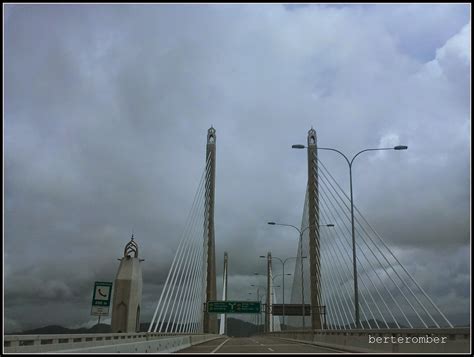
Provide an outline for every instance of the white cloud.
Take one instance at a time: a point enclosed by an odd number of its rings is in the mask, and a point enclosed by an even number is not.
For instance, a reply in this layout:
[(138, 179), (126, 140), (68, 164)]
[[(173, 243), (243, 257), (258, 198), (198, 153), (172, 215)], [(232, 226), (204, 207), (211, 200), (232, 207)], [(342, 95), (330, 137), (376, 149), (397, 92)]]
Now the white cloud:
[(431, 61), (426, 64), (424, 69), (421, 73), (432, 77), (439, 80), (446, 80), (452, 83), (460, 89), (460, 93), (465, 92), (469, 84), (469, 77), (465, 75), (470, 72), (471, 58), (471, 43), (470, 32), (471, 24), (469, 21), (459, 32), (449, 39), (448, 39), (444, 45), (436, 50), (436, 57)]
[(448, 62), (451, 60), (458, 62), (458, 64), (465, 68), (469, 66), (471, 61), (471, 43), (470, 38), (471, 24), (470, 22), (462, 28), (460, 32), (448, 40), (444, 46), (437, 50), (436, 59), (441, 62), (442, 66), (449, 66)]
[[(247, 5), (141, 5), (137, 6), (53, 5), (19, 5), (9, 14), (5, 34), (5, 207), (6, 295), (36, 297), (25, 282), (41, 281), (56, 296), (84, 295), (81, 308), (58, 318), (84, 320), (79, 313), (88, 310), (90, 290), (95, 278), (113, 279), (118, 259), (134, 228), (144, 261), (144, 297), (158, 292), (174, 253), (203, 168), (206, 130), (212, 124), (217, 130), (216, 229), (218, 259), (229, 250), (231, 273), (245, 276), (261, 266), (257, 256), (271, 249), (275, 256), (293, 256), (296, 251), (294, 232), (270, 230), (265, 223), (273, 218), (297, 225), (301, 220), (306, 170), (306, 153), (289, 149), (293, 143), (305, 143), (308, 128), (316, 127), (319, 145), (338, 148), (349, 156), (362, 149), (382, 145), (408, 144), (408, 152), (384, 153), (385, 161), (361, 157), (354, 172), (356, 203), (393, 246), (431, 242), (434, 246), (465, 244), (469, 236), (469, 161), (470, 91), (466, 83), (470, 70), (470, 24), (466, 24), (466, 8), (444, 4), (433, 6), (403, 4), (387, 6), (307, 6), (287, 11), (283, 5)], [(347, 164), (335, 154), (324, 152), (321, 158), (345, 188), (348, 184)], [(30, 313), (24, 316), (8, 300), (7, 315), (35, 317), (32, 299)], [(247, 288), (245, 278), (234, 279), (232, 294)], [(78, 278), (65, 286), (60, 283), (69, 275)], [(239, 255), (242, 245), (255, 254)], [(40, 289), (42, 299), (50, 296)], [(144, 303), (154, 308), (155, 300)]]

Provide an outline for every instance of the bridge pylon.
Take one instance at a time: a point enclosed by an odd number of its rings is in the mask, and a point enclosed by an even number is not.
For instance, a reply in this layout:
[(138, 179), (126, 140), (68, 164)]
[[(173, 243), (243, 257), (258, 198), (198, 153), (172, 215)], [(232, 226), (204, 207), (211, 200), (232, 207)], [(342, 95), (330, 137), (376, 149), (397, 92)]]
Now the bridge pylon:
[[(216, 145), (216, 131), (212, 126), (208, 130), (206, 152), (206, 170), (204, 224), (204, 250), (208, 252), (205, 254), (207, 270), (206, 275), (206, 284), (205, 301), (216, 301), (216, 274), (215, 251), (214, 215), (215, 180)], [(203, 333), (218, 334), (217, 319), (217, 315), (208, 313), (206, 310), (203, 315)]]
[(309, 253), (310, 275), (310, 283), (311, 323), (312, 329), (322, 329), (321, 318), (319, 311), (319, 306), (321, 306), (321, 295), (320, 246), (319, 221), (319, 195), (318, 174), (317, 141), (316, 132), (312, 127), (308, 132), (307, 144), (308, 156), (308, 189), (309, 239)]
[[(223, 280), (223, 288), (222, 301), (227, 301), (227, 289), (228, 261), (228, 253), (224, 251), (224, 259)], [(221, 314), (219, 333), (221, 335), (226, 335), (227, 333), (227, 315), (228, 314), (225, 313)]]

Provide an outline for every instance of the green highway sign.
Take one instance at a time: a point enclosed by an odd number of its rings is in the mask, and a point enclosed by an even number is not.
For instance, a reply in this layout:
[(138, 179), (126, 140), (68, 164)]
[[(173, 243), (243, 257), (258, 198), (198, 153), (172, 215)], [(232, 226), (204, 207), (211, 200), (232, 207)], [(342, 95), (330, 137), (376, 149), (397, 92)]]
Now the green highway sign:
[(256, 301), (207, 301), (207, 312), (212, 313), (260, 313), (261, 307), (260, 302)]
[(112, 282), (95, 282), (93, 293), (91, 315), (100, 316), (107, 316), (109, 313), (109, 308), (111, 299), (112, 291)]

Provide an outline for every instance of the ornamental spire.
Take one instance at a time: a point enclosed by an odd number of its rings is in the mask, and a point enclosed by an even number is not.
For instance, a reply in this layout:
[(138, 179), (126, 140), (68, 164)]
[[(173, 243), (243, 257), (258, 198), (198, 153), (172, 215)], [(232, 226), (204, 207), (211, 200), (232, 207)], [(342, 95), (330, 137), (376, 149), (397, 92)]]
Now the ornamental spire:
[(129, 256), (133, 253), (135, 258), (139, 257), (138, 256), (138, 246), (136, 242), (134, 240), (134, 236), (133, 232), (131, 238), (130, 242), (127, 243), (124, 250), (124, 257), (128, 257)]

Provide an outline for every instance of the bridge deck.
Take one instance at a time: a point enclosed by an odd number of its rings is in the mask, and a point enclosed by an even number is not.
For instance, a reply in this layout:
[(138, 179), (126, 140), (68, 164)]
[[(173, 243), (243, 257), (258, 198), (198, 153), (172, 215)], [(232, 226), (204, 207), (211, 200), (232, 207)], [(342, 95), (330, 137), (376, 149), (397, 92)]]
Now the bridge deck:
[(271, 354), (278, 353), (339, 353), (344, 351), (331, 348), (318, 346), (310, 344), (302, 343), (295, 341), (286, 341), (278, 338), (262, 336), (256, 336), (254, 337), (228, 337), (215, 340), (204, 343), (179, 351), (178, 353), (217, 353), (222, 354), (229, 353), (236, 354), (234, 353), (244, 354), (267, 353)]

